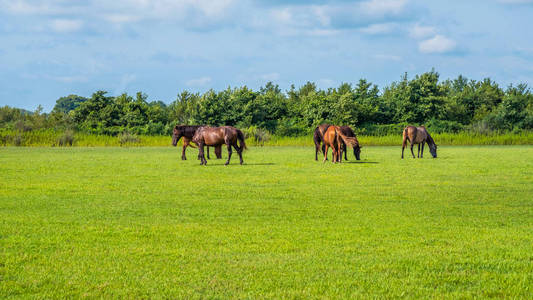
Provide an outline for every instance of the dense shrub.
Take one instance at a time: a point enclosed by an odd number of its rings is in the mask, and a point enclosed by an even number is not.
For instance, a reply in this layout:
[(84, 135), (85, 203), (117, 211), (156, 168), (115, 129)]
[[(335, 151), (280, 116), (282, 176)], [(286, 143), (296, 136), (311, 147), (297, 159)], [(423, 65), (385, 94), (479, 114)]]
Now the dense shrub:
[(257, 145), (263, 146), (265, 142), (268, 142), (271, 138), (271, 134), (266, 130), (253, 126), (250, 127), (242, 130), (244, 134), (246, 139), (252, 139), (252, 140), (256, 146)]
[(58, 146), (72, 146), (74, 142), (74, 132), (71, 130), (67, 130), (58, 138), (57, 142)]
[(142, 143), (141, 142), (141, 140), (137, 135), (129, 133), (130, 132), (123, 132), (118, 137), (119, 143), (122, 147), (123, 146)]

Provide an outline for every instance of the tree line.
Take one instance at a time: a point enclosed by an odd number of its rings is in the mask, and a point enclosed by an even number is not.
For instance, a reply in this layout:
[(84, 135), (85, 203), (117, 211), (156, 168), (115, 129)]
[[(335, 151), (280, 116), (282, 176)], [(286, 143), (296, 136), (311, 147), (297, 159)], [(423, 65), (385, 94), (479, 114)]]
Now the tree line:
[(116, 135), (126, 132), (147, 135), (169, 135), (175, 124), (203, 124), (215, 126), (228, 125), (244, 128), (260, 128), (281, 136), (295, 136), (308, 134), (320, 123), (329, 123), (354, 126), (357, 133), (377, 135), (396, 134), (407, 124), (424, 125), (432, 132), (448, 132), (471, 131), (482, 133), (497, 131), (509, 132), (533, 129), (533, 94), (526, 84), (509, 85), (505, 89), (489, 78), (478, 81), (460, 76), (440, 82), (438, 73), (433, 70), (409, 79), (406, 73), (400, 79), (381, 89), (377, 85), (361, 78), (356, 84), (344, 83), (335, 88), (320, 89), (311, 81), (298, 88), (293, 85), (285, 92), (276, 85), (270, 82), (256, 91), (245, 86), (218, 91), (212, 90), (202, 93), (181, 92), (173, 102), (168, 105), (161, 101), (148, 102), (148, 96), (140, 92), (133, 96), (126, 94), (111, 97), (106, 91), (96, 91), (90, 98), (74, 95), (59, 98), (50, 113), (43, 113), (41, 107), (32, 112), (6, 106), (0, 109), (0, 127), (11, 130), (31, 130), (43, 128), (68, 129), (97, 134)]

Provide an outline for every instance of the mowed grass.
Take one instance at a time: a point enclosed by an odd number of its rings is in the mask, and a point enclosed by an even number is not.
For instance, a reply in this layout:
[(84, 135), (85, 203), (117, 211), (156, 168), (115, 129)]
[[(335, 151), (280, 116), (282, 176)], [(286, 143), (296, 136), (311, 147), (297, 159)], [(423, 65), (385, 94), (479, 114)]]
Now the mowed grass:
[(314, 162), (314, 147), (253, 147), (244, 153), (245, 165), (239, 166), (236, 152), (230, 166), (225, 167), (222, 160), (210, 160), (207, 166), (199, 166), (196, 149), (188, 150), (188, 161), (180, 161), (180, 148), (0, 148), (0, 298), (253, 298), (313, 298), (426, 297), (449, 298), (491, 297), (532, 298), (533, 291), (533, 146), (446, 147), (441, 146), (437, 158), (400, 159), (400, 147), (363, 147), (361, 161), (356, 164), (350, 152), (350, 162), (339, 164)]

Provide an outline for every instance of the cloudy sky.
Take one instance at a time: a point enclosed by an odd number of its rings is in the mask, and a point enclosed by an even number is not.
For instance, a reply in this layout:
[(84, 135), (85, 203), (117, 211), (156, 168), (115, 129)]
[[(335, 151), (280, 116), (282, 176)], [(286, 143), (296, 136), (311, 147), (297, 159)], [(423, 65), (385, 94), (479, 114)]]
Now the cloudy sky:
[(412, 76), (435, 68), (443, 78), (454, 78), (461, 74), (473, 79), (492, 78), (504, 86), (510, 83), (533, 83), (533, 0), (455, 0), (443, 1), (409, 0), (312, 1), (249, 0), (0, 0), (0, 105), (9, 105), (33, 110), (41, 103), (47, 112), (52, 108), (57, 98), (70, 94), (89, 96), (96, 90), (106, 90), (112, 95), (142, 91), (149, 95), (149, 100), (161, 100), (169, 104), (181, 90), (199, 91), (246, 85), (255, 89), (272, 80), (284, 89), (313, 80), (320, 88), (334, 87), (343, 82), (355, 83), (362, 77), (382, 87), (400, 78), (405, 71)]

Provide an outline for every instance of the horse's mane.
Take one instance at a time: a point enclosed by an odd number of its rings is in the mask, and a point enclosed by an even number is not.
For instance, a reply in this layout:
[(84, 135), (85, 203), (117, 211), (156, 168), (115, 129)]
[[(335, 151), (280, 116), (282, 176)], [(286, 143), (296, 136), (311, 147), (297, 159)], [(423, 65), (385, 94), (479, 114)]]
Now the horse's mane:
[(426, 129), (427, 141), (428, 145), (435, 145), (435, 143), (433, 139), (427, 130)]

